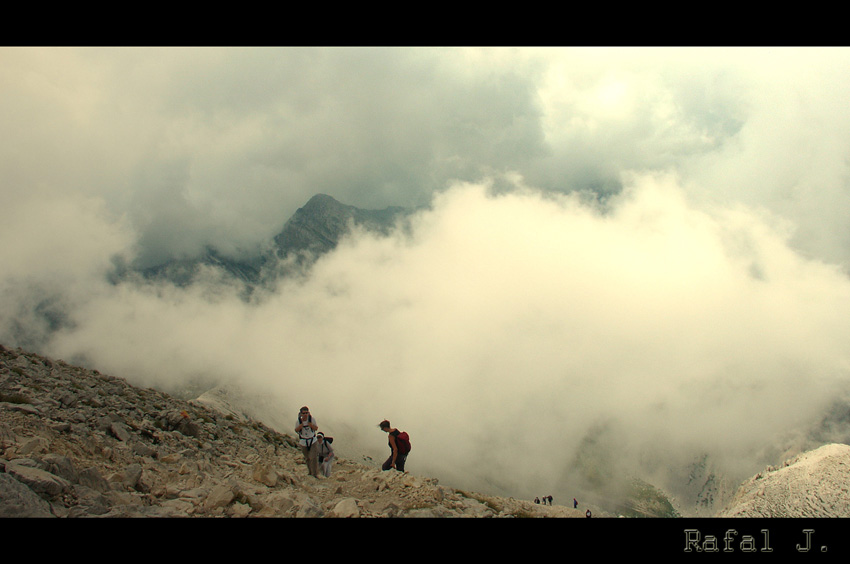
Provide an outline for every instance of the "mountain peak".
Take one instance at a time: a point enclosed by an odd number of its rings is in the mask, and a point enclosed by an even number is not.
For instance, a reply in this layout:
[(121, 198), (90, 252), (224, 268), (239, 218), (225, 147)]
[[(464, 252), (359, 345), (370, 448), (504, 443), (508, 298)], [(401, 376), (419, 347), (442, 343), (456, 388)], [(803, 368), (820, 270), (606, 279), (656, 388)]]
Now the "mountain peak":
[(340, 202), (330, 195), (320, 193), (311, 197), (309, 201), (303, 207), (307, 208), (311, 208), (319, 206), (335, 205), (342, 206)]
[[(207, 247), (204, 253), (192, 258), (174, 259), (152, 266), (138, 269), (145, 277), (169, 280), (180, 286), (192, 285), (200, 266), (218, 268), (250, 286), (278, 276), (288, 270), (277, 271), (274, 260), (270, 261), (273, 255), (283, 259), (294, 256), (299, 267), (307, 266), (319, 256), (334, 249), (342, 238), (355, 226), (385, 235), (390, 233), (398, 220), (413, 211), (402, 207), (390, 207), (380, 210), (368, 210), (341, 203), (330, 195), (320, 193), (313, 196), (288, 219), (283, 228), (273, 239), (269, 250), (235, 259), (224, 258), (215, 248)], [(124, 275), (124, 271), (116, 271), (112, 278), (117, 281)], [(266, 270), (264, 265), (273, 264), (271, 269)]]
[(277, 249), (278, 256), (282, 258), (293, 253), (298, 254), (306, 253), (315, 257), (334, 249), (339, 242), (350, 230), (352, 226), (362, 227), (370, 231), (387, 234), (393, 229), (398, 219), (410, 212), (404, 208), (390, 207), (380, 210), (368, 210), (341, 203), (328, 194), (316, 194), (287, 221), (283, 229), (274, 239)]

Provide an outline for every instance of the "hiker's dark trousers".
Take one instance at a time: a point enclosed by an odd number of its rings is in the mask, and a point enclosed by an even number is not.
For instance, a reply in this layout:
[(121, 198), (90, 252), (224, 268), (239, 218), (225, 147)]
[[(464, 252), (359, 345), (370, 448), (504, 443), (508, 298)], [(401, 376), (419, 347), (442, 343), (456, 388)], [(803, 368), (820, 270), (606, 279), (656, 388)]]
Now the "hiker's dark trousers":
[[(404, 468), (406, 460), (407, 454), (398, 454), (396, 458), (396, 469), (401, 472), (405, 472)], [(386, 471), (392, 468), (393, 457), (391, 453), (389, 457), (382, 466), (382, 470)]]

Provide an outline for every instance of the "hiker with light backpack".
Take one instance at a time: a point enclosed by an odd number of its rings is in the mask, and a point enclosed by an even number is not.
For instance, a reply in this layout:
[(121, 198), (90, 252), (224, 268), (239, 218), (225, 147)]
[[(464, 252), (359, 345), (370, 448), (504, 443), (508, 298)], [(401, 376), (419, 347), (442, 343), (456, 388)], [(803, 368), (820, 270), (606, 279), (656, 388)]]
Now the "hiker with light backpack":
[(331, 445), (333, 441), (333, 437), (327, 437), (321, 432), (317, 433), (318, 449), (318, 461), (320, 470), (325, 477), (330, 477), (332, 464), (335, 457), (333, 449)]
[(316, 432), (318, 428), (318, 423), (311, 415), (308, 407), (304, 406), (300, 410), (295, 431), (298, 435), (299, 439), (299, 445), (304, 455), (309, 475), (318, 478), (318, 443), (316, 439)]
[(380, 429), (389, 434), (388, 443), (392, 452), (389, 457), (381, 467), (385, 471), (394, 468), (402, 473), (406, 470), (404, 469), (407, 456), (411, 449), (409, 434), (392, 427), (387, 419), (379, 424)]

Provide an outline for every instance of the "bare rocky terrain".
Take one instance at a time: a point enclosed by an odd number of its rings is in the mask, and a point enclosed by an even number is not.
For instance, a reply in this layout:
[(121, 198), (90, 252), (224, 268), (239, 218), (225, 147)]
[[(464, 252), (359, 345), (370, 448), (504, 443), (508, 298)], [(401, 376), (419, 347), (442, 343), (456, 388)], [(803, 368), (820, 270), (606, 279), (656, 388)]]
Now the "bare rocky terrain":
[[(519, 517), (585, 517), (585, 508), (537, 505), (530, 501), (483, 495), (447, 487), (432, 478), (376, 468), (340, 456), (329, 478), (310, 478), (293, 437), (278, 432), (215, 401), (184, 401), (152, 389), (135, 388), (123, 379), (0, 345), (0, 517)], [(607, 516), (594, 508), (594, 517)]]
[(777, 467), (770, 467), (744, 482), (740, 487), (729, 507), (719, 513), (718, 517), (767, 517), (771, 518), (804, 517), (816, 518), (829, 517), (850, 517), (850, 446), (843, 444), (829, 444), (808, 452), (803, 453)]
[[(482, 518), (539, 517), (584, 518), (587, 507), (547, 506), (523, 500), (459, 490), (410, 472), (383, 471), (362, 461), (339, 456), (330, 477), (310, 478), (295, 439), (245, 415), (215, 394), (205, 394), (192, 401), (182, 400), (156, 390), (134, 387), (123, 379), (17, 349), (0, 346), (0, 517), (463, 517)], [(743, 483), (718, 517), (850, 517), (850, 445), (828, 444), (764, 470)], [(615, 517), (593, 505), (593, 517)]]

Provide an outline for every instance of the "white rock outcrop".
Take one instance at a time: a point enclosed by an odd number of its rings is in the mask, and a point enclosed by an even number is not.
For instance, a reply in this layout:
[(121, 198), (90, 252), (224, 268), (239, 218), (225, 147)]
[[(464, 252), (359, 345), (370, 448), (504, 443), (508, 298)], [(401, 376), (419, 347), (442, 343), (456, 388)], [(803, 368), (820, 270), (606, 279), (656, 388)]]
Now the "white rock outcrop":
[(829, 444), (801, 454), (778, 467), (770, 467), (745, 482), (741, 485), (728, 508), (719, 513), (718, 517), (763, 517), (767, 518), (832, 517), (849, 517), (850, 511), (850, 446), (843, 444)]

